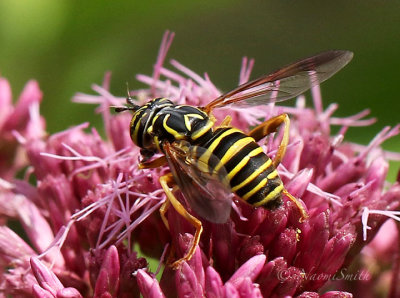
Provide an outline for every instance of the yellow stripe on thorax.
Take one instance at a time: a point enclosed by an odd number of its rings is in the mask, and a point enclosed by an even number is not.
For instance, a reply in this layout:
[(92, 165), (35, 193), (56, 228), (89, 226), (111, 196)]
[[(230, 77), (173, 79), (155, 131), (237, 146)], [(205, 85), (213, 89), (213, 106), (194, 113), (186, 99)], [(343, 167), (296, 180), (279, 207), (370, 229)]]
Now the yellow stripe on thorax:
[(214, 123), (213, 121), (209, 120), (208, 120), (206, 124), (204, 126), (197, 130), (191, 135), (191, 139), (194, 140), (195, 140), (201, 137), (202, 136), (213, 127)]
[(169, 119), (170, 115), (171, 114), (168, 114), (164, 117), (163, 122), (163, 126), (166, 131), (173, 136), (176, 140), (180, 140), (184, 138), (185, 136), (181, 134), (177, 131), (173, 129), (167, 125), (167, 120)]
[[(138, 133), (141, 122), (140, 118), (137, 122), (135, 127), (134, 128), (133, 138), (132, 138), (134, 143), (137, 144), (138, 142)], [(131, 123), (133, 124), (136, 120), (137, 116), (138, 118), (139, 113), (136, 113), (132, 119)], [(148, 113), (143, 113), (141, 116), (141, 118), (145, 117), (147, 114)]]
[(197, 114), (186, 114), (185, 113), (184, 118), (185, 125), (188, 131), (191, 131), (191, 127), (190, 118), (204, 119), (201, 115)]
[(154, 143), (156, 146), (156, 148), (159, 149), (157, 150), (161, 152), (162, 151), (160, 145), (159, 139), (158, 136), (154, 135), (156, 136), (153, 137)]

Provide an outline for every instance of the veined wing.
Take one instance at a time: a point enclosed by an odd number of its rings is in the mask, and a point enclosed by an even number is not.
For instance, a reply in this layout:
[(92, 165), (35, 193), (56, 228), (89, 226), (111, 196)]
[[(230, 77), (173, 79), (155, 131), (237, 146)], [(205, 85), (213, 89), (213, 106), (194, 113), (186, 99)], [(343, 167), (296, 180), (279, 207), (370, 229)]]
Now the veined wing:
[(277, 71), (241, 85), (233, 90), (222, 95), (204, 107), (205, 112), (210, 112), (212, 109), (232, 104), (237, 104), (245, 106), (263, 105), (273, 102), (279, 102), (287, 100), (297, 96), (303, 93), (312, 87), (328, 79), (350, 62), (353, 56), (353, 52), (340, 50), (331, 50), (302, 60), (287, 66)]
[(176, 141), (171, 144), (169, 143), (164, 144), (163, 147), (168, 163), (175, 180), (183, 194), (188, 205), (199, 215), (203, 218), (211, 222), (218, 223), (225, 223), (228, 219), (230, 215), (233, 194), (228, 183), (226, 170), (223, 167), (217, 171), (210, 169), (210, 164), (216, 164), (219, 160), (215, 155), (211, 154), (207, 162), (202, 159), (203, 154), (211, 153), (206, 149), (198, 146), (193, 146), (184, 141)]

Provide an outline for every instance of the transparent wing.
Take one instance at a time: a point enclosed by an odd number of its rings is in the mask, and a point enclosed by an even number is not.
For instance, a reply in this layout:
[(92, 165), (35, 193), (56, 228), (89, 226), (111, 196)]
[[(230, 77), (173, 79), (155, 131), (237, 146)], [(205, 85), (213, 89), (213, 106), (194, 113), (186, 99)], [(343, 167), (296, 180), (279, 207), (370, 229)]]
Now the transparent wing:
[(179, 141), (171, 144), (167, 143), (163, 146), (169, 166), (174, 177), (189, 206), (199, 215), (203, 218), (211, 222), (218, 223), (225, 223), (228, 219), (230, 215), (232, 200), (234, 196), (227, 180), (227, 174), (225, 168), (221, 167), (218, 171), (210, 170), (209, 164), (216, 164), (220, 161), (216, 156), (211, 154), (208, 162), (201, 161), (201, 156), (205, 153), (210, 153), (206, 149), (198, 146), (193, 146), (184, 141)]
[(246, 106), (263, 105), (272, 102), (278, 102), (287, 100), (297, 96), (303, 93), (312, 87), (328, 79), (345, 66), (353, 58), (353, 53), (349, 51), (335, 50), (321, 53), (315, 56), (307, 58), (292, 64), (272, 73), (241, 85), (233, 90), (222, 95), (207, 105), (204, 110), (209, 113), (212, 109), (232, 104), (240, 104)]

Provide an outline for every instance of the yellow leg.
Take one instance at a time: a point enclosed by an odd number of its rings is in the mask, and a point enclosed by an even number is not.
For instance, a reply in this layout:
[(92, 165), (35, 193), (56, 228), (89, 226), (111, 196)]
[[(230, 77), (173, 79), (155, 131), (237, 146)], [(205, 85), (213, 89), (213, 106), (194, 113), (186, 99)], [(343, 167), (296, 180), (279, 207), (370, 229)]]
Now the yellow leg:
[(176, 261), (171, 265), (174, 269), (178, 269), (184, 261), (189, 261), (192, 257), (195, 252), (196, 246), (198, 245), (202, 231), (202, 225), (200, 221), (196, 218), (188, 213), (181, 203), (177, 199), (174, 195), (172, 190), (168, 185), (168, 183), (175, 184), (175, 182), (171, 173), (165, 175), (160, 178), (160, 183), (162, 187), (166, 194), (168, 203), (164, 203), (160, 210), (164, 223), (166, 222), (165, 213), (169, 206), (171, 204), (178, 213), (194, 226), (196, 230), (193, 240), (189, 249), (184, 256), (180, 259)]
[(227, 115), (218, 127), (225, 127), (229, 126), (232, 120), (232, 117), (228, 115)]
[[(281, 114), (266, 121), (261, 124), (250, 131), (248, 135), (252, 137), (257, 141), (261, 140), (263, 138), (269, 134), (277, 131), (278, 128), (283, 122), (284, 126), (284, 130), (282, 140), (280, 144), (276, 155), (273, 161), (273, 165), (276, 169), (281, 162), (285, 154), (289, 139), (289, 134), (290, 120), (287, 114)], [(301, 214), (300, 222), (302, 222), (308, 218), (307, 212), (299, 201), (284, 188), (282, 192), (285, 195), (294, 203), (299, 210)]]
[(165, 155), (155, 159), (151, 161), (148, 161), (142, 162), (139, 164), (139, 168), (142, 169), (157, 168), (162, 166), (168, 163), (167, 162)]
[(168, 221), (165, 215), (170, 206), (170, 201), (167, 199), (162, 205), (159, 210), (160, 211), (160, 215), (163, 222), (167, 229), (170, 230)]
[(299, 210), (301, 214), (300, 222), (303, 222), (309, 217), (307, 212), (302, 205), (298, 200), (297, 198), (296, 198), (292, 195), (284, 188), (282, 192), (285, 195), (294, 203)]
[(283, 158), (285, 154), (289, 139), (289, 132), (290, 120), (287, 114), (281, 114), (266, 121), (256, 127), (250, 131), (248, 135), (258, 141), (266, 136), (271, 133), (276, 132), (278, 127), (284, 122), (284, 131), (283, 136), (276, 155), (273, 161), (273, 164), (275, 168), (279, 165)]

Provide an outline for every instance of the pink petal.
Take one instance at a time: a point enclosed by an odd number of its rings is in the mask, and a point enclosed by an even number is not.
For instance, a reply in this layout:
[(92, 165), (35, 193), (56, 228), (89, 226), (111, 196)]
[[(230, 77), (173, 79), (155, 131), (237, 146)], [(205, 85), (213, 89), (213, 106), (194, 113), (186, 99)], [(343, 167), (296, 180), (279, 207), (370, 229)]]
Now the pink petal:
[(110, 246), (106, 252), (104, 257), (96, 283), (95, 288), (94, 295), (97, 297), (102, 297), (108, 294), (112, 297), (116, 296), (118, 292), (119, 286), (120, 265), (119, 260), (118, 249), (114, 246)]
[(33, 256), (30, 260), (32, 271), (40, 286), (51, 293), (55, 296), (59, 290), (63, 289), (64, 287), (54, 273), (45, 266), (38, 258), (34, 257)]
[(38, 83), (36, 81), (30, 80), (25, 86), (22, 92), (13, 112), (7, 119), (7, 121), (4, 126), (4, 129), (12, 131), (12, 129), (19, 130), (25, 126), (29, 117), (29, 108), (31, 104), (36, 102), (40, 102), (42, 98), (42, 92), (40, 91)]
[(150, 276), (145, 270), (141, 269), (138, 269), (136, 273), (137, 280), (139, 287), (140, 291), (144, 298), (161, 298), (165, 297), (165, 296), (162, 291), (158, 282), (155, 278)]
[(224, 286), (224, 296), (222, 297), (229, 298), (240, 298), (240, 296), (239, 292), (233, 284), (229, 282), (227, 282)]
[(54, 298), (55, 296), (50, 292), (40, 287), (39, 285), (35, 284), (34, 284), (32, 288), (32, 291), (35, 298)]
[(1, 77), (0, 78), (0, 130), (2, 126), (7, 117), (12, 111), (13, 108), (12, 103), (12, 95), (11, 88), (9, 82), (5, 78)]
[(207, 297), (212, 298), (222, 297), (223, 289), (223, 284), (221, 278), (218, 273), (213, 267), (209, 266), (208, 266), (206, 270), (205, 293), (206, 291)]
[(22, 260), (26, 259), (27, 261), (30, 256), (37, 255), (30, 246), (12, 230), (6, 226), (0, 226), (0, 259), (5, 263), (11, 263), (17, 260)]
[(262, 254), (263, 255), (258, 255), (253, 257), (250, 259), (239, 268), (237, 270), (228, 281), (230, 283), (235, 286), (238, 286), (242, 282), (244, 278), (249, 278), (253, 281), (255, 280), (261, 271), (264, 265), (266, 260), (266, 256)]
[(79, 291), (74, 288), (65, 288), (59, 291), (58, 292), (56, 297), (59, 298), (80, 298), (84, 297), (79, 293)]
[(203, 296), (203, 288), (199, 282), (193, 269), (185, 262), (183, 262), (181, 268), (176, 271), (175, 280), (176, 285), (179, 298), (180, 297), (188, 297), (192, 296), (195, 297), (199, 297)]

